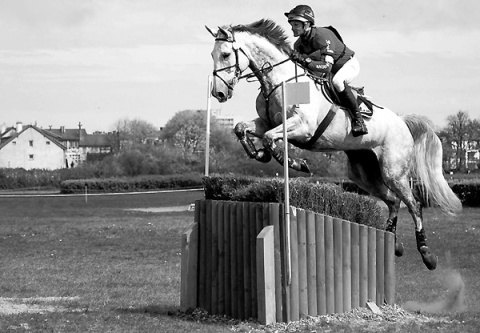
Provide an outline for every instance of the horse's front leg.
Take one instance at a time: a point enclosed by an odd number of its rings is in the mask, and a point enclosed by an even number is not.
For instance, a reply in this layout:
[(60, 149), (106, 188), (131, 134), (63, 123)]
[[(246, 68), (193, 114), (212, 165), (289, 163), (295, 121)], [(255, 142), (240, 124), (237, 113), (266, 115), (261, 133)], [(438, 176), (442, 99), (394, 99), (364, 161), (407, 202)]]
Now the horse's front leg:
[[(266, 132), (263, 137), (263, 145), (271, 154), (279, 164), (284, 165), (284, 151), (281, 146), (277, 145), (277, 142), (283, 141), (283, 123), (273, 129)], [(287, 140), (294, 139), (305, 138), (308, 133), (308, 127), (303, 122), (301, 118), (297, 115), (295, 115), (287, 120), (286, 124), (287, 128)], [(310, 173), (310, 170), (305, 159), (301, 159), (288, 157), (287, 166), (294, 170), (303, 172)]]
[(249, 157), (255, 159), (260, 162), (265, 163), (269, 162), (271, 159), (271, 154), (267, 150), (263, 148), (257, 149), (252, 141), (248, 135), (250, 134), (261, 139), (267, 128), (265, 123), (261, 118), (257, 118), (252, 121), (248, 122), (240, 122), (235, 126), (234, 131), (241, 144)]

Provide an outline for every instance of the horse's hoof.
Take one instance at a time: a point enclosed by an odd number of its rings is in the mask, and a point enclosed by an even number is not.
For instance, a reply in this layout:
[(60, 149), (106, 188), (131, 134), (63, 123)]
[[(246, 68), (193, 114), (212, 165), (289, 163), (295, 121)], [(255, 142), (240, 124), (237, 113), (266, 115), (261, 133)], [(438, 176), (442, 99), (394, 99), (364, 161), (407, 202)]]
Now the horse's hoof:
[(264, 149), (259, 149), (256, 154), (255, 159), (260, 162), (265, 163), (266, 163), (270, 162), (271, 158), (271, 154), (267, 153)]
[(300, 171), (303, 172), (311, 174), (309, 173), (311, 173), (307, 163), (306, 160), (302, 160), (300, 164)]
[(404, 253), (404, 248), (403, 243), (396, 242), (395, 245), (395, 256), (400, 257), (402, 257)]
[(423, 262), (428, 269), (431, 270), (435, 270), (437, 266), (437, 256), (430, 252), (429, 248), (427, 246), (423, 246), (421, 247), (420, 247), (419, 251), (422, 257)]

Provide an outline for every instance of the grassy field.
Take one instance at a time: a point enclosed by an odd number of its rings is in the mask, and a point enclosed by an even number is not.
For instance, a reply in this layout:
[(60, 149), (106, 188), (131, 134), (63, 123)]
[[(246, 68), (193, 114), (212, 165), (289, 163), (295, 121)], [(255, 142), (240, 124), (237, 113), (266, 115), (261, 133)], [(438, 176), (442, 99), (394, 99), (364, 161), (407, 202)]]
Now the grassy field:
[[(180, 236), (193, 220), (193, 211), (155, 213), (129, 210), (136, 208), (186, 206), (203, 196), (203, 192), (181, 192), (176, 193), (109, 196), (89, 196), (86, 203), (84, 197), (54, 197), (0, 198), (0, 332), (224, 332), (232, 330), (232, 322), (209, 320), (193, 321), (178, 315), (180, 280)], [(382, 322), (374, 331), (397, 332), (477, 332), (480, 328), (480, 269), (478, 264), (480, 221), (480, 209), (465, 209), (458, 217), (450, 217), (430, 209), (425, 211), (426, 227), (430, 247), (439, 257), (439, 267), (431, 273), (423, 265), (415, 246), (413, 224), (406, 211), (402, 209), (398, 234), (406, 249), (404, 257), (397, 259), (397, 304), (432, 312), (447, 310), (451, 312), (430, 315), (434, 320), (427, 322)], [(307, 332), (372, 332), (372, 325), (353, 326), (351, 321), (323, 323), (319, 326), (301, 330)], [(262, 327), (253, 323), (243, 323), (233, 327), (237, 332), (261, 331)], [(459, 290), (453, 304), (448, 297), (451, 288)]]

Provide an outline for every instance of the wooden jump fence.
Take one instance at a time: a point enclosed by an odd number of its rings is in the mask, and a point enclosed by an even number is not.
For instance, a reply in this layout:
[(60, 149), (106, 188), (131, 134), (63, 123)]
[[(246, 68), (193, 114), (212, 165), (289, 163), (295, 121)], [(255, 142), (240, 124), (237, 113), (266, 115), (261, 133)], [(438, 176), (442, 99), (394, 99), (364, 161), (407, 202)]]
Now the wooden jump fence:
[[(275, 203), (260, 203), (200, 200), (195, 202), (195, 220), (191, 227), (182, 237), (181, 308), (184, 309), (202, 307), (211, 314), (223, 314), (240, 319), (256, 318), (263, 324), (279, 321), (286, 322), (297, 320), (308, 314), (312, 316), (346, 312), (354, 308), (366, 306), (368, 301), (381, 305), (385, 303), (393, 304), (395, 291), (394, 237), (391, 233), (313, 212), (291, 207), (290, 212), (290, 246), (287, 252), (283, 205)], [(291, 265), (287, 264), (287, 253), (291, 254)], [(291, 275), (286, 272), (290, 265)]]

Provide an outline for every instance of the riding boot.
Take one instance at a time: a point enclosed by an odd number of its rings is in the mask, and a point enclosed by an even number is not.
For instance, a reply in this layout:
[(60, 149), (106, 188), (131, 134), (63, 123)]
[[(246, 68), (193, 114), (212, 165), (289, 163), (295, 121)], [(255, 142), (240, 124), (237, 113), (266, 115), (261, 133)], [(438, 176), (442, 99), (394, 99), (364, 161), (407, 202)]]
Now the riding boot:
[(352, 135), (355, 137), (362, 135), (368, 134), (368, 131), (364, 122), (355, 97), (349, 86), (345, 83), (345, 89), (338, 93), (341, 103), (346, 107), (350, 114), (352, 118)]

